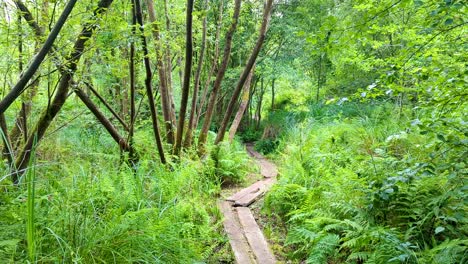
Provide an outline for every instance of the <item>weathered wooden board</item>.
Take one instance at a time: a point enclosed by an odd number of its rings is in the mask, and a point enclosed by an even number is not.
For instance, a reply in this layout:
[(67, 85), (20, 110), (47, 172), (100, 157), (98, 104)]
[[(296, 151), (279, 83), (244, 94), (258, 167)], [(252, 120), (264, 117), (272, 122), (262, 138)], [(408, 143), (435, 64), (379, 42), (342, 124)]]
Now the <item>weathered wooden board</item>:
[(272, 253), (268, 246), (268, 244), (262, 232), (256, 222), (250, 209), (246, 207), (238, 207), (236, 208), (238, 215), (240, 224), (241, 224), (244, 231), (244, 234), (255, 256), (257, 263), (266, 264), (272, 264), (276, 263), (275, 257)]
[(259, 163), (260, 167), (261, 175), (266, 178), (270, 178), (275, 177), (278, 175), (278, 171), (276, 165), (269, 161), (265, 159), (261, 160), (256, 161)]
[[(275, 181), (277, 179), (271, 178), (267, 178), (267, 179), (260, 181), (257, 182), (254, 189), (250, 189), (250, 191), (246, 191), (244, 195), (238, 199), (234, 199), (234, 206), (240, 206), (247, 207), (264, 194), (271, 186)], [(250, 186), (250, 187), (246, 187), (248, 188), (252, 187), (253, 185)]]
[(230, 243), (237, 263), (242, 264), (256, 263), (247, 241), (244, 235), (244, 233), (239, 221), (237, 214), (232, 206), (230, 202), (224, 201), (219, 203), (219, 206), (224, 216), (224, 220), (223, 222), (224, 228), (229, 238)]
[(249, 194), (253, 193), (257, 193), (259, 190), (264, 184), (264, 182), (262, 181), (258, 181), (248, 187), (242, 189), (236, 193), (225, 199), (228, 201), (230, 201), (234, 202)]

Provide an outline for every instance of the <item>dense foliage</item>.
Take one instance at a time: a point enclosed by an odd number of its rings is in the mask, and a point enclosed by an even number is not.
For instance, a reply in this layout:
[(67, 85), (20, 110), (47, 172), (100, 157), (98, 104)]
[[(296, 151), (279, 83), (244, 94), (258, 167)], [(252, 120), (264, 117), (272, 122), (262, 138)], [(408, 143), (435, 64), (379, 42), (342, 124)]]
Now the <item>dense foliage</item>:
[(266, 204), (269, 211), (286, 221), (289, 231), (286, 241), (294, 250), (293, 258), (306, 259), (308, 263), (324, 263), (328, 260), (338, 262), (393, 263), (463, 263), (466, 259), (467, 233), (465, 181), (466, 171), (464, 156), (466, 149), (460, 139), (464, 135), (451, 132), (452, 143), (441, 137), (428, 134), (416, 125), (411, 125), (406, 112), (400, 118), (390, 105), (364, 107), (359, 104), (351, 104), (340, 107), (329, 107), (321, 110), (295, 126), (288, 134), (280, 147), (287, 161), (282, 166), (282, 178), (267, 197)]
[[(280, 164), (280, 179), (265, 198), (264, 218), (270, 239), (281, 242), (275, 247), (286, 261), (316, 263), (468, 263), (467, 188), (467, 89), (468, 85), (467, 3), (462, 0), (277, 0), (273, 1), (181, 0), (82, 1), (8, 0), (0, 2), (0, 131), (2, 150), (0, 182), (0, 262), (79, 263), (216, 263), (233, 261), (216, 206), (223, 186), (242, 183), (252, 166), (240, 142), (255, 142), (255, 148)], [(45, 46), (49, 50), (43, 61), (38, 55)]]
[[(309, 78), (316, 82), (314, 93), (301, 100), (298, 91), (283, 93), (277, 100), (277, 109), (269, 112), (265, 126), (282, 131), (281, 142), (277, 150), (282, 162), (281, 179), (266, 198), (266, 208), (270, 215), (276, 216), (286, 223), (287, 236), (283, 243), (291, 250), (289, 258), (315, 263), (461, 263), (467, 262), (466, 176), (467, 138), (466, 113), (468, 109), (466, 102), (467, 73), (466, 64), (466, 5), (460, 1), (342, 1), (297, 1), (295, 6), (287, 6), (287, 11), (299, 14), (301, 23), (291, 19), (291, 26), (297, 29), (295, 41), (310, 55), (294, 60), (310, 70)], [(314, 10), (322, 10), (321, 15), (311, 18), (308, 14)], [(281, 81), (288, 85), (287, 76)]]
[[(34, 244), (34, 262), (43, 263), (63, 262), (68, 263), (180, 263), (232, 261), (222, 230), (221, 217), (216, 205), (216, 198), (224, 181), (239, 181), (247, 171), (246, 154), (240, 146), (232, 147), (224, 146), (216, 154), (202, 162), (198, 159), (184, 159), (168, 168), (161, 167), (151, 156), (142, 157), (142, 162), (136, 172), (121, 162), (117, 147), (101, 128), (90, 122), (86, 129), (79, 123), (73, 123), (65, 130), (56, 133), (55, 138), (48, 138), (44, 143), (45, 147), (37, 150), (40, 157), (32, 166), (31, 175), (23, 179), (18, 186), (10, 186), (8, 178), (2, 180), (0, 196), (0, 263), (21, 263), (27, 260), (29, 248)], [(149, 128), (135, 136), (142, 145), (149, 144), (151, 132)], [(32, 237), (26, 239), (27, 223), (32, 224)], [(3, 168), (5, 177), (9, 173)], [(27, 192), (32, 188), (34, 193)]]

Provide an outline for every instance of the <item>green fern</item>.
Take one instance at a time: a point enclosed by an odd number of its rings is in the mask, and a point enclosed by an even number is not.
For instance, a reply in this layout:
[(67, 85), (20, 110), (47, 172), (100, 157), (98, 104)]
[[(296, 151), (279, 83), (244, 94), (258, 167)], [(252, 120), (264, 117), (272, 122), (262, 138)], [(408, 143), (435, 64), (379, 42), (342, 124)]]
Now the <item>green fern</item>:
[(336, 257), (340, 240), (340, 236), (333, 234), (329, 234), (322, 237), (316, 244), (311, 251), (306, 261), (308, 263), (313, 263), (311, 264), (318, 263), (316, 264), (322, 263), (326, 264), (330, 258)]

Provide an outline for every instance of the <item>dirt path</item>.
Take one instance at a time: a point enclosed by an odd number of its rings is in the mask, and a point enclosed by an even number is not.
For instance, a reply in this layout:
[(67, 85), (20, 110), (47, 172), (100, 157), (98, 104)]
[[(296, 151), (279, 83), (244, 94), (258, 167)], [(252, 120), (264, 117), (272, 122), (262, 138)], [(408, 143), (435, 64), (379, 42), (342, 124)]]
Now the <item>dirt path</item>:
[(263, 195), (275, 181), (278, 173), (275, 165), (253, 149), (253, 145), (247, 143), (246, 148), (248, 153), (256, 162), (260, 168), (260, 172), (262, 179), (257, 181), (251, 185), (231, 195), (218, 204), (224, 216), (224, 228), (229, 238), (230, 244), (235, 256), (236, 263), (241, 264), (247, 264), (251, 263), (262, 264), (268, 264), (277, 262), (274, 255), (271, 250), (249, 207)]

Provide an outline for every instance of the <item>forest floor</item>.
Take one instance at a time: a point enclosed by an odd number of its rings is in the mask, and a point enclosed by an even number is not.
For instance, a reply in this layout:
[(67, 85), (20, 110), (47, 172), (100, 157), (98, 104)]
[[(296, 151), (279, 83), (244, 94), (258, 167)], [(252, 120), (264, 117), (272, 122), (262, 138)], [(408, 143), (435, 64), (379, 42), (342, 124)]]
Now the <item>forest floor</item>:
[(248, 174), (246, 182), (251, 184), (244, 188), (237, 185), (230, 185), (223, 188), (222, 195), (223, 199), (219, 202), (219, 206), (224, 216), (224, 229), (228, 236), (231, 247), (237, 263), (277, 263), (277, 259), (273, 253), (269, 244), (263, 233), (261, 221), (258, 206), (255, 205), (263, 196), (269, 188), (276, 180), (278, 173), (276, 165), (254, 150), (252, 144), (247, 144), (246, 149), (249, 155), (253, 158), (260, 169), (260, 173)]

